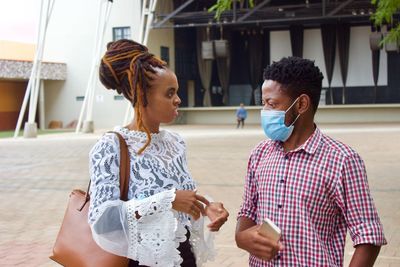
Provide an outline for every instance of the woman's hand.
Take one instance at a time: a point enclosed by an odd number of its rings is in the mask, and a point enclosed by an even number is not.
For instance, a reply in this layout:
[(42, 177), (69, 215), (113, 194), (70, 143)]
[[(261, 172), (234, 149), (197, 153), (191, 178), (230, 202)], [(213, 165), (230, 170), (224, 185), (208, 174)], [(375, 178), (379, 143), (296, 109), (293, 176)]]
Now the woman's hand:
[(205, 209), (203, 204), (203, 202), (206, 206), (210, 204), (208, 200), (203, 197), (203, 196), (196, 194), (196, 191), (184, 190), (178, 190), (174, 193), (176, 194), (175, 199), (172, 203), (172, 208), (178, 211), (186, 213), (192, 216), (195, 220), (199, 219), (200, 215), (204, 215), (205, 213)]
[(219, 230), (222, 225), (226, 222), (229, 216), (229, 215), (228, 211), (224, 208), (222, 203), (218, 202), (212, 202), (206, 206), (205, 211), (205, 215), (208, 216), (211, 222), (207, 227), (212, 231), (214, 232)]

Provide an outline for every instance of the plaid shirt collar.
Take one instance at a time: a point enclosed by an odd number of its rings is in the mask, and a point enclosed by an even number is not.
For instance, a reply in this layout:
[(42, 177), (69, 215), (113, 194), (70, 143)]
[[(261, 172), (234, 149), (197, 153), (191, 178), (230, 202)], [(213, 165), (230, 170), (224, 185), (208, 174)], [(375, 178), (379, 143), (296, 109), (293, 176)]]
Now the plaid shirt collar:
[[(297, 148), (291, 151), (287, 152), (288, 153), (294, 153), (298, 152), (303, 151), (309, 154), (314, 154), (316, 151), (320, 143), (322, 136), (322, 134), (318, 127), (314, 124), (315, 125), (315, 129), (313, 133), (307, 140), (305, 140), (307, 141)], [(274, 143), (275, 147), (283, 152), (284, 150), (283, 146), (281, 141), (274, 141)]]

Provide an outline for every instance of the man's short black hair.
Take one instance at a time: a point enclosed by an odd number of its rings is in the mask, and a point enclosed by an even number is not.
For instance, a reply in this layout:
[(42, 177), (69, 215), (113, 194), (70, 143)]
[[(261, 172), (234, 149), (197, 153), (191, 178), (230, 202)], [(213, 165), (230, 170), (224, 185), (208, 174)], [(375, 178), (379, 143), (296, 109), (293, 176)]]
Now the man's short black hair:
[(272, 80), (280, 83), (287, 94), (294, 99), (295, 99), (302, 94), (307, 94), (310, 98), (315, 112), (317, 110), (319, 102), (322, 86), (323, 75), (318, 67), (314, 63), (314, 61), (297, 57), (285, 57), (278, 61), (273, 63), (265, 68), (263, 76), (265, 80)]

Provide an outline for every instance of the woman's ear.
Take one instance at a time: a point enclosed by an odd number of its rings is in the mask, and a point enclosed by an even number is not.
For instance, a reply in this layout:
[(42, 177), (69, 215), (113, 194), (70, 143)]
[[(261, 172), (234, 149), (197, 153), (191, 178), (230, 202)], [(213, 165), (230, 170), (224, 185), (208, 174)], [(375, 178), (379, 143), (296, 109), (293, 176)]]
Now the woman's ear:
[(299, 114), (303, 114), (307, 112), (310, 108), (311, 110), (311, 100), (309, 96), (305, 94), (301, 94), (299, 97), (298, 103), (297, 104), (298, 108), (298, 112)]

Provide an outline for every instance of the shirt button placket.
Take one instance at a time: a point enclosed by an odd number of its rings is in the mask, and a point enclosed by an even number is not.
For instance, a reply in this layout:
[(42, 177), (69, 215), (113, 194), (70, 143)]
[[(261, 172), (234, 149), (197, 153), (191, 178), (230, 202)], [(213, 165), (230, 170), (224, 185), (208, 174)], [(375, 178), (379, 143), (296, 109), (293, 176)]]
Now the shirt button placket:
[[(287, 177), (288, 174), (287, 171), (289, 168), (289, 155), (285, 153), (284, 158), (284, 159), (282, 163), (284, 168), (284, 172), (280, 175), (282, 175), (279, 180), (278, 183), (280, 193), (279, 196), (280, 196), (278, 200), (277, 207), (279, 215), (279, 222), (276, 223), (282, 222), (284, 214), (283, 214), (282, 210), (284, 202), (285, 197), (284, 195), (286, 190), (285, 189)], [(279, 253), (276, 257), (275, 266), (280, 266), (281, 260), (281, 256)]]
[[(287, 177), (287, 173), (285, 173), (284, 177), (281, 178), (279, 182), (280, 182), (281, 189), (280, 187), (281, 192), (280, 196), (280, 204), (277, 205), (279, 211), (281, 211), (282, 207), (283, 207), (283, 203), (282, 203), (284, 198), (285, 186), (285, 181)], [(290, 155), (286, 154), (284, 156), (285, 161), (284, 162), (285, 165), (287, 165), (289, 164), (288, 159), (289, 161), (289, 156)], [(285, 166), (285, 170), (289, 169), (288, 168), (288, 166)]]

